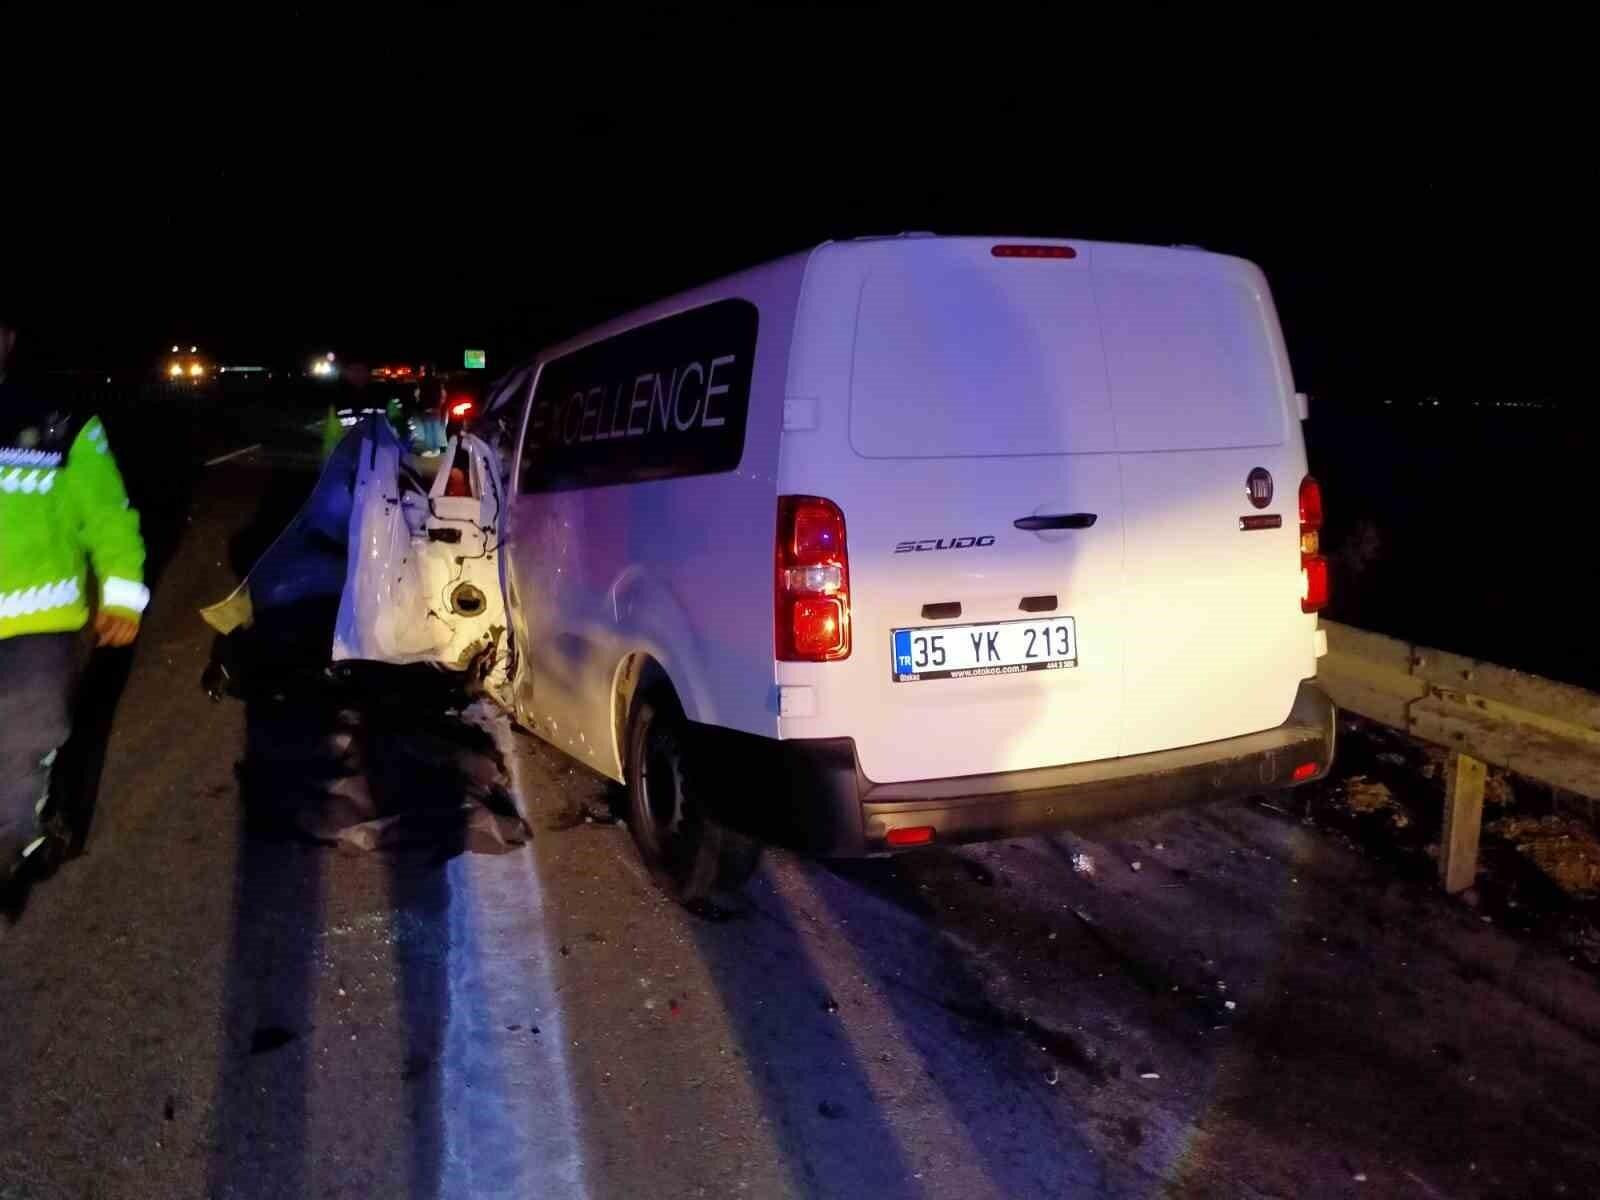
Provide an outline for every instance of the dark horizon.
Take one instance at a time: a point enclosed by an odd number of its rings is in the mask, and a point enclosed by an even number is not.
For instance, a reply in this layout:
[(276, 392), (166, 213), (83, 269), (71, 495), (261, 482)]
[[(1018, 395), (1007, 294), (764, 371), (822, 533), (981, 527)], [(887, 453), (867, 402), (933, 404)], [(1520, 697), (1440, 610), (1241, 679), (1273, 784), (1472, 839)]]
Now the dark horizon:
[[(897, 78), (919, 63), (892, 18), (812, 11), (744, 14), (708, 29), (689, 28), (681, 14), (651, 12), (606, 31), (570, 12), (495, 42), (469, 21), (437, 15), (326, 30), (327, 58), (298, 77), (271, 36), (148, 82), (131, 111), (18, 122), (5, 226), (22, 231), (0, 263), (5, 302), (22, 314), (36, 365), (138, 369), (179, 341), (229, 361), (292, 363), (332, 348), (344, 358), (456, 360), (466, 345), (488, 349), (490, 375), (580, 329), (686, 287), (825, 240), (912, 230), (1190, 244), (1255, 260), (1271, 281), (1299, 388), (1332, 402), (1373, 397), (1566, 398), (1587, 362), (1571, 285), (1572, 232), (1587, 204), (1561, 103), (1526, 92), (1513, 102), (1441, 67), (1409, 63), (1390, 80), (1342, 61), (1324, 75), (1301, 61), (1200, 75), (1200, 53), (1153, 51), (1136, 92), (1019, 56), (967, 55), (958, 79), (931, 68), (913, 84)], [(760, 45), (763, 55), (732, 74), (678, 79), (660, 72), (676, 35), (704, 34), (703, 54)], [(523, 46), (586, 48), (522, 62)], [(277, 32), (290, 43), (311, 25), (287, 20)], [(428, 51), (467, 43), (479, 56)]]

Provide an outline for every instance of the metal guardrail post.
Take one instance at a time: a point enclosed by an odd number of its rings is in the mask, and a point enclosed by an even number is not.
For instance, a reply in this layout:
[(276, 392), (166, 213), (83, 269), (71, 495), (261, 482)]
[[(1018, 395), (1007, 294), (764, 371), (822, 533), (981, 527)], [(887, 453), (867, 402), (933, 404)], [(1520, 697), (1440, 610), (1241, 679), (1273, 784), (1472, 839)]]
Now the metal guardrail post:
[(1447, 791), (1439, 863), (1441, 881), (1446, 892), (1455, 895), (1473, 886), (1476, 875), (1487, 767), (1483, 761), (1464, 753), (1457, 753), (1452, 756), (1447, 772)]
[(1600, 801), (1600, 693), (1329, 621), (1321, 621), (1329, 651), (1318, 663), (1318, 677), (1337, 706), (1452, 751), (1440, 861), (1441, 879), (1447, 891), (1456, 892), (1471, 886), (1477, 858), (1486, 767), (1492, 765), (1569, 794)]

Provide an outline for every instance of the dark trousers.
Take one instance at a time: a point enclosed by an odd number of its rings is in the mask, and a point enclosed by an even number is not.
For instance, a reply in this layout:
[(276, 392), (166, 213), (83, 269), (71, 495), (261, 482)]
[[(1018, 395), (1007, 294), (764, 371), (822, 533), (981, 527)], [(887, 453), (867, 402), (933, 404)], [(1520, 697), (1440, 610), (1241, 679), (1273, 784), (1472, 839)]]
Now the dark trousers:
[(36, 634), (0, 639), (0, 881), (8, 875), (25, 847), (38, 835), (38, 812), (49, 789), (51, 761), (70, 733), (70, 706), (78, 659), (79, 634)]

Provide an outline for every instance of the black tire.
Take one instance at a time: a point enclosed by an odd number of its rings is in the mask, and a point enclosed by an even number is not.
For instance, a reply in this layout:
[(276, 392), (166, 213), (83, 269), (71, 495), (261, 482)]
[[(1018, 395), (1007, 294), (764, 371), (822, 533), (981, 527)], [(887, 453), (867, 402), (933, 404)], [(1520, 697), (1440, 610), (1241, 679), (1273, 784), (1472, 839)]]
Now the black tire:
[(712, 820), (707, 803), (709, 782), (695, 732), (669, 696), (657, 694), (637, 701), (628, 728), (626, 774), (626, 818), (643, 860), (669, 894), (686, 905), (706, 900), (714, 890), (738, 890), (759, 866), (760, 844)]

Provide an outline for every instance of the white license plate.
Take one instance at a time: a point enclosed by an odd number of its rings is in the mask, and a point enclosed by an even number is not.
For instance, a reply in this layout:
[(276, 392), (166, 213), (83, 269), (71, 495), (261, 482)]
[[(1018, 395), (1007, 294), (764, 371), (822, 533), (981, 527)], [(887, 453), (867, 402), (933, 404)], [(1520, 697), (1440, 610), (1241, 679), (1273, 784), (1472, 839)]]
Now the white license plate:
[(1073, 617), (1053, 617), (1046, 619), (894, 630), (892, 634), (893, 679), (899, 682), (1005, 675), (1077, 666), (1078, 656), (1075, 623)]

